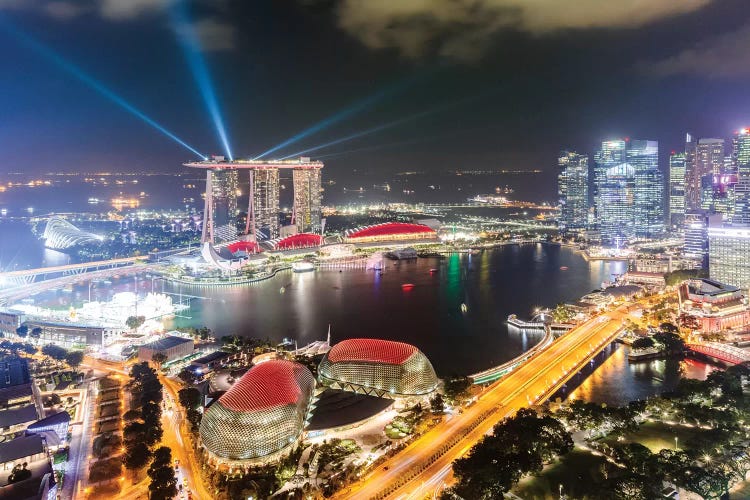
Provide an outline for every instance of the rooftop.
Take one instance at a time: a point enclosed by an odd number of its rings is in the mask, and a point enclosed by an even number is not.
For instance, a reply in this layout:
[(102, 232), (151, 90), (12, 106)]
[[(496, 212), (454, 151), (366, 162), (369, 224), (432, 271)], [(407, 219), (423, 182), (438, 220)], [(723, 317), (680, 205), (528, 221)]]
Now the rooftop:
[(150, 343), (142, 345), (141, 347), (157, 351), (165, 350), (182, 344), (195, 342), (191, 339), (174, 336), (166, 336), (166, 337)]
[(0, 464), (10, 462), (21, 458), (25, 458), (45, 451), (42, 438), (37, 435), (25, 435), (12, 440), (0, 443)]
[(228, 357), (230, 353), (222, 351), (216, 351), (196, 359), (191, 362), (193, 364), (204, 364)]
[(264, 410), (279, 406), (296, 404), (304, 394), (300, 384), (306, 373), (312, 382), (312, 374), (303, 365), (287, 360), (271, 360), (254, 366), (217, 401), (227, 409), (242, 412)]
[(227, 160), (222, 157), (218, 157), (204, 161), (183, 163), (184, 166), (193, 168), (214, 169), (266, 169), (289, 168), (300, 168), (319, 169), (324, 167), (323, 162), (304, 157), (294, 159), (278, 160), (257, 160), (249, 159)]
[(739, 288), (713, 280), (703, 278), (701, 279), (695, 279), (687, 281), (688, 290), (691, 294), (714, 296), (729, 293), (734, 293), (740, 290)]
[(32, 432), (38, 429), (44, 429), (61, 424), (69, 423), (71, 419), (70, 414), (66, 411), (59, 411), (30, 425), (27, 429), (28, 431)]
[(422, 224), (395, 222), (388, 222), (347, 231), (346, 237), (351, 238), (357, 238), (381, 236), (394, 235), (417, 234), (421, 233), (428, 234), (435, 234), (435, 230), (426, 225)]
[(5, 428), (20, 424), (37, 420), (39, 417), (36, 406), (33, 403), (19, 408), (14, 408), (0, 411), (0, 428)]
[(405, 343), (393, 341), (377, 339), (348, 339), (334, 345), (328, 353), (328, 360), (332, 363), (350, 361), (358, 361), (399, 365), (403, 363), (419, 350), (415, 347)]
[(17, 385), (0, 388), (0, 406), (7, 405), (9, 401), (32, 396), (33, 394), (32, 382), (28, 382)]

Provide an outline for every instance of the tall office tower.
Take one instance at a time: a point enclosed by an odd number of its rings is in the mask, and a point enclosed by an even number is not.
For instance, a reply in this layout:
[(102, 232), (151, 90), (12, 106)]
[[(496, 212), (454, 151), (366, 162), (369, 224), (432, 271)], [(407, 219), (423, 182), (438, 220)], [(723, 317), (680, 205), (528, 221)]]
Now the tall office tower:
[(750, 228), (724, 226), (714, 227), (710, 225), (708, 229), (709, 263), (709, 278), (745, 289), (750, 288), (750, 260), (748, 256), (750, 252)]
[(733, 146), (732, 155), (736, 167), (737, 177), (737, 183), (735, 189), (735, 209), (731, 220), (734, 225), (750, 225), (750, 129), (744, 128), (737, 132), (732, 142)]
[(634, 229), (636, 238), (653, 238), (663, 235), (665, 230), (664, 221), (664, 196), (665, 188), (663, 175), (659, 168), (658, 147), (658, 141), (632, 140), (629, 145), (626, 152), (627, 162), (632, 168), (634, 173)]
[(595, 154), (596, 168), (596, 202), (597, 216), (601, 241), (604, 246), (620, 247), (629, 239), (635, 236), (634, 218), (635, 200), (635, 173), (633, 167), (626, 162), (624, 141), (608, 141), (603, 143), (602, 148)]
[(294, 202), (294, 222), (298, 233), (319, 233), (321, 229), (321, 168), (311, 167), (313, 168), (297, 168), (293, 170)]
[(600, 189), (604, 185), (607, 180), (607, 172), (611, 169), (626, 162), (626, 142), (623, 140), (616, 140), (612, 141), (604, 141), (600, 150), (597, 151), (594, 156), (594, 173), (593, 193), (595, 212), (595, 217), (597, 220), (597, 226), (599, 226), (599, 220), (604, 209)]
[(214, 169), (207, 170), (205, 205), (204, 214), (212, 214), (204, 219), (202, 234), (202, 242), (218, 243), (235, 240), (238, 233), (237, 225), (239, 184), (237, 171), (233, 169)]
[(708, 227), (720, 227), (722, 218), (721, 214), (712, 214), (702, 211), (690, 211), (685, 214), (683, 256), (691, 259), (700, 260), (702, 268), (706, 268), (708, 264)]
[(682, 227), (685, 219), (685, 186), (686, 164), (686, 156), (684, 152), (682, 153), (674, 153), (670, 155), (669, 164), (669, 226), (674, 229)]
[(260, 233), (264, 239), (272, 239), (279, 236), (279, 168), (255, 168), (252, 173), (252, 180), (251, 187), (253, 198), (254, 221), (256, 234)]
[(588, 220), (588, 181), (589, 177), (588, 156), (569, 151), (562, 151), (558, 159), (559, 172), (558, 177), (558, 193), (561, 210), (559, 222), (559, 229), (562, 234), (586, 229)]
[(691, 134), (687, 133), (685, 144), (685, 164), (686, 168), (685, 183), (685, 200), (686, 210), (691, 211), (695, 211), (700, 209), (701, 174), (696, 169), (696, 163), (695, 161), (697, 144)]
[(724, 166), (724, 139), (700, 139), (696, 144), (688, 133), (686, 145), (686, 171), (686, 206), (688, 210), (699, 210), (701, 206), (701, 196), (702, 188), (705, 184), (704, 177), (715, 174), (723, 174)]

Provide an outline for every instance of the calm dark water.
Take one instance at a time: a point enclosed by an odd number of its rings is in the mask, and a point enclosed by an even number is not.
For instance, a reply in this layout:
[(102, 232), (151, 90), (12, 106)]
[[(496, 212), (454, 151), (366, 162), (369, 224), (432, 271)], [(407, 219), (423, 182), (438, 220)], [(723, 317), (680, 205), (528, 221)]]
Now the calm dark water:
[(671, 359), (629, 362), (627, 358), (629, 347), (619, 344), (613, 343), (595, 359), (594, 363), (579, 373), (567, 384), (568, 388), (558, 392), (552, 399), (561, 398), (579, 399), (616, 405), (623, 405), (630, 401), (644, 398), (674, 389), (681, 378), (693, 378), (703, 380), (714, 368), (709, 364), (689, 358), (683, 360)]
[[(623, 272), (624, 263), (587, 263), (578, 254), (558, 246), (537, 244), (524, 246), (507, 246), (472, 256), (456, 254), (445, 259), (419, 259), (415, 261), (387, 262), (387, 270), (381, 275), (363, 269), (347, 270), (319, 270), (313, 273), (283, 273), (270, 280), (248, 287), (206, 289), (166, 285), (169, 292), (206, 296), (191, 303), (190, 319), (176, 318), (175, 326), (208, 326), (220, 335), (230, 334), (281, 339), (285, 337), (297, 339), (300, 346), (325, 337), (329, 323), (334, 343), (347, 338), (368, 337), (398, 340), (414, 344), (426, 353), (440, 373), (473, 373), (513, 358), (536, 343), (541, 335), (507, 331), (506, 318), (513, 312), (526, 317), (534, 308), (576, 299), (597, 287), (613, 273)], [(412, 283), (416, 286), (410, 291), (402, 290), (402, 283)], [(439, 273), (430, 274), (430, 268), (439, 268)], [(461, 304), (467, 304), (466, 312), (461, 312)]]

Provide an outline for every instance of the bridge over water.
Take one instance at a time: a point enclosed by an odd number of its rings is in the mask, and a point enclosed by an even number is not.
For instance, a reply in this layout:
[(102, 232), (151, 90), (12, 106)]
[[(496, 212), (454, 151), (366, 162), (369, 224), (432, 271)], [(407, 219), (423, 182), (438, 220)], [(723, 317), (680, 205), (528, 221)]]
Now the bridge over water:
[(746, 362), (750, 362), (750, 352), (746, 350), (730, 345), (713, 342), (696, 342), (694, 343), (686, 343), (686, 347), (691, 351), (728, 364), (735, 365), (741, 364)]

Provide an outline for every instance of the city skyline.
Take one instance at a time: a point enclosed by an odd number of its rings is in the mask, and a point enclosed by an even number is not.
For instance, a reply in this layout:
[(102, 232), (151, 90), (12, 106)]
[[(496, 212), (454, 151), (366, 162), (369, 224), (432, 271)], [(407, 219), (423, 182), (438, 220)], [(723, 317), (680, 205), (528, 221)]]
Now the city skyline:
[[(188, 20), (171, 11), (172, 2), (143, 2), (128, 8), (94, 0), (76, 5), (41, 0), (0, 8), (8, 63), (17, 69), (4, 81), (7, 115), (16, 125), (5, 132), (3, 171), (17, 170), (19, 164), (41, 172), (56, 168), (177, 170), (192, 154), (117, 105), (104, 99), (23, 43), (18, 32), (56, 50), (58, 54), (204, 154), (223, 153), (224, 146), (201, 94), (207, 79), (194, 77), (191, 59), (184, 54), (187, 27), (193, 27), (188, 56), (200, 51), (224, 126), (233, 154), (249, 158), (331, 120), (300, 140), (276, 151), (281, 156), (356, 136), (310, 154), (334, 155), (327, 160), (333, 175), (348, 177), (352, 168), (389, 170), (455, 168), (468, 164), (554, 171), (551, 161), (561, 145), (591, 152), (599, 139), (630, 134), (660, 140), (662, 166), (669, 150), (678, 148), (684, 131), (673, 125), (682, 122), (698, 136), (728, 136), (742, 124), (749, 112), (740, 92), (742, 61), (735, 55), (737, 70), (718, 56), (722, 37), (741, 37), (747, 16), (738, 1), (718, 3), (706, 0), (655, 8), (632, 20), (634, 7), (628, 2), (610, 13), (605, 6), (576, 12), (575, 23), (553, 8), (542, 25), (534, 8), (525, 7), (523, 20), (494, 26), (465, 12), (456, 15), (487, 30), (481, 43), (470, 43), (470, 30), (454, 33), (446, 28), (449, 19), (438, 19), (425, 39), (422, 25), (415, 22), (414, 33), (399, 27), (397, 37), (387, 40), (377, 22), (421, 16), (418, 6), (397, 14), (384, 5), (380, 9), (344, 1), (328, 5), (262, 3), (255, 6), (188, 4)], [(687, 51), (704, 44), (706, 48), (692, 52), (713, 70), (710, 79), (686, 66)], [(116, 57), (107, 60), (86, 44), (91, 39)], [(293, 53), (301, 66), (292, 70), (277, 63)], [(714, 114), (694, 113), (710, 98)], [(493, 13), (503, 2), (485, 1), (483, 6)], [(605, 70), (604, 60), (619, 58), (623, 63)], [(294, 26), (293, 33), (279, 33), (272, 25)], [(135, 144), (144, 146), (136, 159), (130, 154)], [(257, 50), (259, 38), (274, 50)], [(85, 137), (88, 148), (74, 147)], [(421, 40), (415, 48), (406, 40)], [(556, 67), (556, 79), (546, 77)], [(598, 110), (608, 102), (607, 114)], [(43, 136), (47, 148), (38, 147)], [(319, 72), (327, 77), (309, 78)]]

